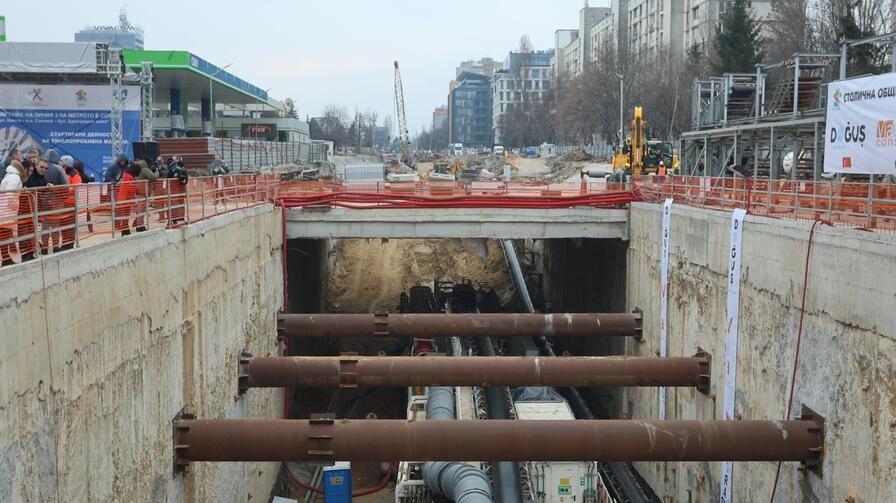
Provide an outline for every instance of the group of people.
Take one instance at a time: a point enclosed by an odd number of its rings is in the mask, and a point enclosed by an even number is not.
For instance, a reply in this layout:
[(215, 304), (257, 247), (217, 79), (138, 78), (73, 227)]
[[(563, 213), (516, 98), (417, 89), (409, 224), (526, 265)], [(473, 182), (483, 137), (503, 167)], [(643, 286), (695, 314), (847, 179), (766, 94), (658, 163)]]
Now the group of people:
[[(69, 186), (94, 182), (94, 177), (86, 171), (83, 163), (77, 162), (69, 155), (61, 155), (53, 148), (42, 153), (32, 150), (25, 154), (13, 147), (0, 161), (0, 217), (0, 267), (15, 264), (13, 257), (19, 255), (22, 263), (35, 259), (36, 254), (58, 253), (75, 247), (77, 218), (74, 188)], [(125, 155), (120, 155), (105, 171), (104, 182), (113, 184), (108, 197), (117, 204), (114, 227), (121, 236), (130, 234), (132, 213), (134, 231), (141, 232), (146, 230), (146, 217), (148, 209), (146, 201), (147, 191), (153, 191), (156, 185), (149, 183), (161, 179), (174, 179), (169, 191), (177, 201), (172, 202), (170, 213), (166, 211), (159, 217), (170, 225), (178, 224), (184, 217), (183, 201), (188, 177), (182, 158), (170, 158), (164, 163), (160, 158), (151, 163), (141, 159), (132, 161)], [(20, 189), (47, 187), (39, 192)], [(39, 239), (36, 239), (36, 224), (40, 226)]]

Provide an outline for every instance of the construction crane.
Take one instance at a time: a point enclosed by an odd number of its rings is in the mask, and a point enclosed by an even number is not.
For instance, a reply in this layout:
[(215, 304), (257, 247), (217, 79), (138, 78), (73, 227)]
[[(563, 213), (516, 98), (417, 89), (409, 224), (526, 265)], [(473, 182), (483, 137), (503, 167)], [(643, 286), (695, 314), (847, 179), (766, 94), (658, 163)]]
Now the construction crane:
[(401, 161), (410, 167), (413, 167), (410, 152), (410, 143), (406, 117), (403, 93), (403, 88), (398, 60), (394, 61), (395, 76), (394, 79), (395, 82), (394, 87), (395, 105), (398, 124), (399, 139), (401, 148)]

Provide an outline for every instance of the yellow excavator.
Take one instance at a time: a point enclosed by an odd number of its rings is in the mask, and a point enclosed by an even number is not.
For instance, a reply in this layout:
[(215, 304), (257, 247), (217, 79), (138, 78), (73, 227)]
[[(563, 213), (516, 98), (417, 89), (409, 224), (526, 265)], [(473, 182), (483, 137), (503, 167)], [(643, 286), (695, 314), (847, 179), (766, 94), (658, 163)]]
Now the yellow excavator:
[(626, 139), (622, 145), (618, 146), (613, 158), (613, 170), (621, 169), (634, 175), (658, 174), (661, 160), (669, 175), (679, 171), (679, 158), (674, 152), (671, 142), (653, 139), (645, 141), (645, 129), (646, 123), (643, 118), (643, 112), (642, 107), (635, 107), (630, 138)]

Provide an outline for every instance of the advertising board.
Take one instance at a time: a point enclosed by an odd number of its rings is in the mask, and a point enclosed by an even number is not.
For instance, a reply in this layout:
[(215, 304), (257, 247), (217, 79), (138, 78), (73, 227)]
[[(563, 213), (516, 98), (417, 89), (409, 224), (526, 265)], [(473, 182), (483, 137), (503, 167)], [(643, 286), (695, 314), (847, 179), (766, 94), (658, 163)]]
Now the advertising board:
[(891, 175), (896, 176), (896, 107), (896, 72), (874, 76), (833, 82), (829, 85), (826, 130), (824, 171), (834, 173), (845, 173)]
[[(99, 176), (112, 161), (110, 111), (112, 100), (112, 88), (108, 85), (97, 84), (58, 85), (7, 83), (0, 85), (0, 157), (4, 156), (10, 149), (15, 148), (25, 153), (34, 149), (41, 151), (54, 148), (62, 155), (70, 155), (77, 161), (83, 162), (89, 172)], [(122, 131), (126, 152), (131, 157), (130, 143), (140, 139), (140, 94), (138, 86), (123, 86)]]

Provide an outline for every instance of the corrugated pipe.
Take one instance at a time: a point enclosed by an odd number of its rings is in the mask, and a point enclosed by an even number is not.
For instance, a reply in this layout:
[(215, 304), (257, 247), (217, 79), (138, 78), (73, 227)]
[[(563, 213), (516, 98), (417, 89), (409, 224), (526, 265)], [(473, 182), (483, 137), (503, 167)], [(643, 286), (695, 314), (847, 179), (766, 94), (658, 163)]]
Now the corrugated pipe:
[(423, 474), (424, 483), (432, 490), (457, 503), (492, 503), (491, 489), (489, 480), (481, 470), (467, 464), (458, 462), (429, 462), (424, 465)]
[[(466, 463), (454, 462), (429, 462), (424, 464), (422, 476), (425, 483), (433, 492), (440, 494), (457, 503), (493, 503), (490, 481), (482, 471)], [(430, 387), (426, 408), (427, 420), (456, 420), (454, 388), (450, 387)]]

